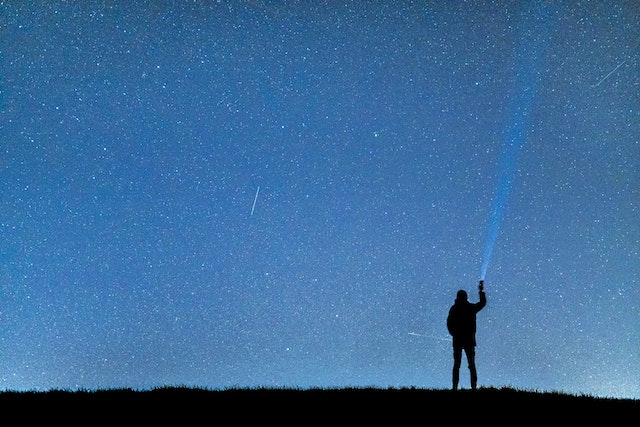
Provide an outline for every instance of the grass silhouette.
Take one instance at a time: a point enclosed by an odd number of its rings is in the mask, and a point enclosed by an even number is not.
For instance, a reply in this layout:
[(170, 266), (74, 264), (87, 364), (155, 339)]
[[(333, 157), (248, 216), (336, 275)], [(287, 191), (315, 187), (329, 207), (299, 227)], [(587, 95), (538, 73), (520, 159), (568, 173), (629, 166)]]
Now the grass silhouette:
[(7, 391), (0, 393), (0, 406), (6, 416), (17, 414), (33, 421), (39, 418), (47, 422), (58, 420), (70, 423), (132, 425), (142, 423), (178, 423), (182, 425), (252, 422), (261, 423), (274, 421), (283, 424), (349, 424), (388, 423), (398, 426), (405, 423), (475, 421), (490, 425), (527, 422), (585, 422), (626, 420), (640, 412), (640, 400), (607, 398), (551, 392), (527, 391), (510, 388), (480, 388), (476, 391), (411, 388), (339, 388), (331, 389), (259, 388), (237, 388), (218, 390), (184, 387), (162, 387), (149, 390), (113, 389), (90, 391)]

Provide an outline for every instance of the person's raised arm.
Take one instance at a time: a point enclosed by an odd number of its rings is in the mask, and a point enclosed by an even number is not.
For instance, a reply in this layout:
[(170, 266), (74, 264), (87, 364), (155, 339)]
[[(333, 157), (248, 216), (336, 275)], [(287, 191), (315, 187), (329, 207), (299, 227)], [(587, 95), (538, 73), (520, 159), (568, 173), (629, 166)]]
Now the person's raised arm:
[(479, 283), (478, 287), (479, 293), (480, 302), (479, 303), (480, 309), (484, 307), (486, 304), (486, 295), (484, 291), (484, 280), (480, 280)]

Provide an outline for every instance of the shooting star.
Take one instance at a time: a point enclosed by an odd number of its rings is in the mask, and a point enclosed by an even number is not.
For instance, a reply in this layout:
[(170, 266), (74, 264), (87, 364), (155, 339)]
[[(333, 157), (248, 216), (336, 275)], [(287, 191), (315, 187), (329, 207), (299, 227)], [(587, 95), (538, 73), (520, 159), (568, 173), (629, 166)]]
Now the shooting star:
[(253, 203), (250, 216), (251, 214), (251, 217), (254, 213), (255, 208), (259, 192), (260, 188), (260, 186), (258, 186), (256, 192)]
[(611, 71), (596, 84), (591, 86), (594, 88), (597, 87), (609, 77), (616, 71), (624, 64), (626, 63), (626, 60), (625, 60), (619, 64)]
[(413, 332), (408, 332), (408, 335), (414, 336), (427, 338), (444, 341), (451, 341), (451, 338), (440, 337), (428, 335), (421, 334)]

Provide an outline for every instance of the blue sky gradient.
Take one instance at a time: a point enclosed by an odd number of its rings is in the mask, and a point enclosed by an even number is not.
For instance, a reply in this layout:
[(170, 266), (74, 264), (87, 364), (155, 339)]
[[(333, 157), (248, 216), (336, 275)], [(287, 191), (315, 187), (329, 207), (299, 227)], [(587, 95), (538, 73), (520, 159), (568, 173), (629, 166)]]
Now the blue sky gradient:
[(478, 274), (486, 261), (487, 306), (478, 316), (478, 385), (640, 398), (640, 187), (639, 8), (636, 2), (569, 2), (540, 13), (537, 2), (328, 2), (223, 1), (215, 2), (0, 2), (0, 166), (4, 184), (0, 197), (0, 388), (10, 390), (82, 389), (182, 385), (212, 388), (376, 386), (450, 388), (452, 352), (444, 321), (458, 289), (465, 289), (475, 302)]

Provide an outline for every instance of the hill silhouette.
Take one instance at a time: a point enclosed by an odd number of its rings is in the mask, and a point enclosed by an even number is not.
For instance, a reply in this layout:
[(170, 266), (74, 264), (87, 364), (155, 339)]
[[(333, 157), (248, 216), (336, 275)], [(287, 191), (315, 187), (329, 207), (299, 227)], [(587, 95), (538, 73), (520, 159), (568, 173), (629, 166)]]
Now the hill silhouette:
[(464, 390), (457, 391), (413, 388), (357, 388), (313, 389), (269, 388), (213, 390), (183, 387), (164, 387), (143, 391), (120, 389), (89, 391), (73, 391), (55, 390), (43, 392), (30, 391), (26, 392), (8, 391), (0, 393), (0, 404), (5, 416), (18, 415), (22, 420), (63, 421), (70, 423), (132, 424), (158, 422), (217, 424), (219, 422), (277, 422), (281, 424), (331, 423), (335, 424), (390, 423), (394, 424), (469, 421), (475, 420), (484, 424), (495, 425), (518, 422), (585, 422), (604, 421), (608, 423), (630, 419), (640, 411), (640, 400), (606, 398), (550, 392), (525, 391), (508, 388), (480, 388), (476, 391)]

